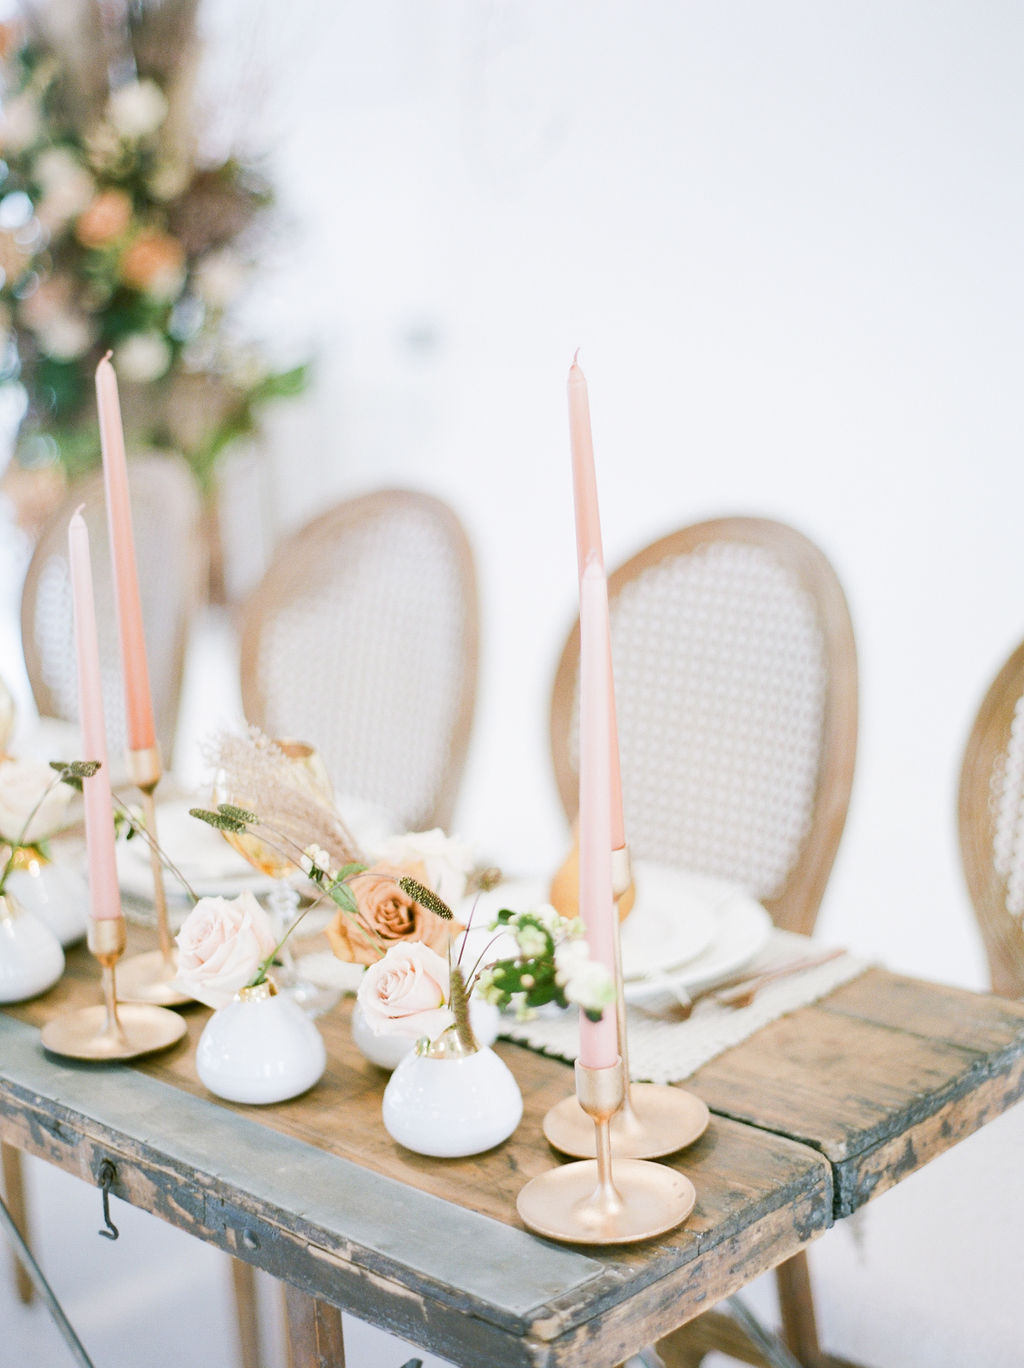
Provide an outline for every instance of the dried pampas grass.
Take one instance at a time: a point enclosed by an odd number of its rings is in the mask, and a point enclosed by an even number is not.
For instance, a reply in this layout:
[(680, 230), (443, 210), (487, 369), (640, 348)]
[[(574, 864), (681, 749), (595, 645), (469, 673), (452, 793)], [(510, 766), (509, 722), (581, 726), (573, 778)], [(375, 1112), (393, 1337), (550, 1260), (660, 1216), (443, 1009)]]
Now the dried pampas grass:
[(314, 844), (329, 854), (337, 867), (364, 859), (356, 840), (336, 810), (332, 799), (317, 792), (306, 768), (293, 762), (279, 744), (251, 724), (243, 734), (220, 732), (202, 747), (203, 759), (217, 772), (217, 786), (227, 801), (256, 813), (260, 826), (270, 829), (295, 847), (295, 856)]

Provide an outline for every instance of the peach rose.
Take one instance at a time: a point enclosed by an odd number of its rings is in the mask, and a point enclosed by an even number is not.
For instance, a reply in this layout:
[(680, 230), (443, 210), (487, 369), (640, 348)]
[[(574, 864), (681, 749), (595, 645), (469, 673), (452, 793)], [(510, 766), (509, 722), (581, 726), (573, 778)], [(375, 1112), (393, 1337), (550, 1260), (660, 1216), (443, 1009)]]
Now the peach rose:
[(447, 961), (426, 945), (413, 941), (391, 946), (383, 958), (369, 966), (360, 984), (357, 997), (367, 1023), (375, 1034), (398, 1034), (417, 1039), (424, 1035), (433, 1039), (451, 1024), (454, 1018), (446, 1004), (449, 987), (449, 969)]
[(128, 248), (120, 261), (120, 274), (123, 281), (133, 288), (166, 297), (173, 295), (181, 281), (185, 263), (184, 250), (176, 238), (157, 231), (143, 232)]
[(202, 897), (186, 918), (176, 938), (179, 954), (176, 987), (214, 1009), (226, 1006), (242, 988), (250, 985), (260, 966), (274, 951), (277, 941), (269, 918), (252, 893), (247, 891), (231, 900), (220, 897)]
[(426, 885), (426, 874), (421, 864), (398, 867), (382, 867), (354, 878), (349, 885), (359, 908), (357, 917), (340, 909), (327, 932), (334, 953), (339, 959), (355, 963), (374, 964), (394, 942), (421, 942), (433, 950), (445, 950), (450, 939), (464, 928), (459, 922), (445, 920), (414, 902), (399, 886), (398, 880), (407, 875)]
[(132, 221), (132, 203), (128, 193), (118, 189), (107, 189), (98, 194), (77, 220), (74, 233), (86, 248), (98, 248), (109, 244), (121, 237)]

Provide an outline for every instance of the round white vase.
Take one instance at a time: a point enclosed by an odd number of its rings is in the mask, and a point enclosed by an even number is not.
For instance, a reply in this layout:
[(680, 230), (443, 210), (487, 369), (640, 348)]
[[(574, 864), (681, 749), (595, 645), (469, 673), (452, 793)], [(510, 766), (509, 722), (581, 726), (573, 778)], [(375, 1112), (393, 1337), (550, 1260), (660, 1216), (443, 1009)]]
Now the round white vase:
[(416, 1053), (407, 1054), (398, 1064), (383, 1094), (382, 1111), (383, 1124), (393, 1139), (414, 1152), (434, 1157), (458, 1157), (484, 1152), (508, 1138), (519, 1124), (523, 1109), (522, 1095), (510, 1070), (488, 1046), (463, 1056), (439, 1057)]
[[(360, 1052), (371, 1062), (384, 1069), (393, 1070), (403, 1058), (415, 1050), (416, 1038), (409, 1035), (395, 1032), (374, 1033), (368, 1022), (358, 1000), (354, 1003), (351, 1021), (351, 1029), (353, 1040)], [(469, 1003), (471, 1024), (479, 1046), (491, 1046), (497, 1038), (500, 1026), (500, 1010), (493, 1004), (471, 998)]]
[(63, 950), (58, 939), (40, 918), (22, 908), (11, 893), (0, 895), (0, 1003), (12, 1003), (35, 997), (52, 987), (62, 975), (65, 963)]
[(33, 860), (29, 867), (12, 870), (6, 884), (24, 909), (40, 918), (57, 937), (63, 946), (69, 946), (84, 938), (88, 925), (89, 902), (87, 881), (81, 871), (62, 864)]
[(321, 1078), (326, 1066), (326, 1052), (323, 1040), (312, 1020), (290, 996), (277, 993), (271, 981), (242, 990), (230, 1004), (214, 1012), (201, 1035), (196, 1054), (197, 1073), (205, 1086), (215, 1095), (234, 1102), (265, 1104), (282, 1101), (305, 1092)]

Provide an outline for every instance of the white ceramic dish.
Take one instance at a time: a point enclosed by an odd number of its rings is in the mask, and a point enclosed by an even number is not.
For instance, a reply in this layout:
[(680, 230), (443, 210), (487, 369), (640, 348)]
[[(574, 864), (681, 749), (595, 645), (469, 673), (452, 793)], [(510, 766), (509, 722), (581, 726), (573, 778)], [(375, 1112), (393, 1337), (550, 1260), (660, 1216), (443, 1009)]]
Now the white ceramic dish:
[[(748, 894), (728, 882), (650, 862), (636, 861), (634, 868), (637, 896), (633, 911), (622, 925), (623, 968), (626, 1001), (641, 1003), (652, 999), (677, 985), (689, 991), (709, 985), (740, 970), (766, 944), (772, 925), (766, 910)], [(489, 946), (492, 935), (486, 929), (500, 908), (527, 911), (546, 900), (547, 882), (537, 879), (510, 880), (478, 898), (468, 939), (467, 955), (493, 959), (512, 952), (506, 937)], [(465, 923), (474, 900), (467, 900), (458, 914)]]

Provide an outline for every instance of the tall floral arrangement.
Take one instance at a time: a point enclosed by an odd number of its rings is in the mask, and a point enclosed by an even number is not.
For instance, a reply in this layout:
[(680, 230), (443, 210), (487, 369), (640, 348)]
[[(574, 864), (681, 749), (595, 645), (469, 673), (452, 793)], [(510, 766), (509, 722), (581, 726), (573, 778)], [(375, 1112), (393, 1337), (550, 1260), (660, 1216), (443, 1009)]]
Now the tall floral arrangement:
[(256, 348), (232, 336), (231, 315), (258, 251), (257, 233), (272, 203), (271, 186), (257, 168), (233, 157), (205, 159), (195, 130), (196, 0), (140, 0), (120, 8), (88, 0), (55, 0), (0, 28), (0, 382), (23, 387), (26, 406), (17, 453), (19, 463), (33, 467), (57, 462), (70, 477), (99, 462), (93, 374), (101, 356), (113, 352), (129, 448), (170, 449), (187, 456), (204, 490), (211, 490), (217, 457), (229, 441), (254, 429), (261, 402), (302, 388), (305, 368), (273, 372)]

